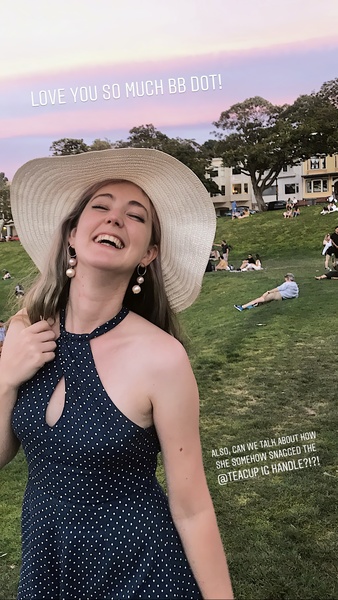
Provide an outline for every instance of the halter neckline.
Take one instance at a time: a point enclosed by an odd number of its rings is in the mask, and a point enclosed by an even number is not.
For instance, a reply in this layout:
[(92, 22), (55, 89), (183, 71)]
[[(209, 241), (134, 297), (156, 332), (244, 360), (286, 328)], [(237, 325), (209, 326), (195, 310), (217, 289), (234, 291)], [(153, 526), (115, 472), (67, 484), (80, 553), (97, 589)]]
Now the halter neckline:
[(79, 340), (80, 339), (86, 340), (90, 340), (99, 336), (109, 331), (118, 325), (129, 313), (129, 309), (123, 306), (120, 311), (112, 318), (104, 323), (95, 328), (92, 332), (88, 333), (84, 333), (80, 334), (68, 332), (65, 328), (65, 319), (66, 313), (65, 309), (61, 309), (60, 314), (60, 335)]

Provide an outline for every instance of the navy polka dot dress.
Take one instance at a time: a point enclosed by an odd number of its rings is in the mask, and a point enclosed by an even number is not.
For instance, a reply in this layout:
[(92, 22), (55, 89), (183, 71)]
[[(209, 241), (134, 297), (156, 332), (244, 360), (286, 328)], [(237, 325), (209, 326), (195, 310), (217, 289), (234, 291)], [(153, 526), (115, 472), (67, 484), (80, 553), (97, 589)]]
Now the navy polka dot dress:
[[(22, 445), (28, 461), (29, 473), (22, 514), (22, 565), (18, 596), (19, 600), (108, 600), (131, 599), (201, 598), (199, 589), (191, 571), (169, 511), (167, 499), (155, 477), (157, 455), (160, 449), (155, 427), (142, 428), (131, 421), (115, 406), (105, 391), (96, 371), (89, 340), (110, 331), (126, 317), (128, 310), (124, 308), (115, 317), (89, 334), (73, 334), (65, 331), (63, 311), (55, 360), (47, 364), (28, 382), (21, 387), (13, 415), (13, 428)], [(47, 425), (45, 415), (48, 402), (57, 384), (64, 376), (66, 391), (63, 414), (53, 427)]]

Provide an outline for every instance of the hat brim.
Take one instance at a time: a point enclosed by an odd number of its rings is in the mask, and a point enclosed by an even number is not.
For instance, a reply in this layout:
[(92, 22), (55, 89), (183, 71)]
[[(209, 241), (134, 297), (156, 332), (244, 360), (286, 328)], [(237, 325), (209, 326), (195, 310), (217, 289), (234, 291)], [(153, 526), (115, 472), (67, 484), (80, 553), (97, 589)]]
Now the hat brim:
[(182, 311), (193, 303), (200, 291), (203, 277), (215, 234), (216, 218), (212, 201), (203, 184), (191, 170), (172, 156), (153, 149), (123, 148), (67, 156), (47, 157), (29, 161), (16, 172), (11, 185), (11, 205), (13, 218), (21, 243), (38, 268), (42, 270), (50, 250), (52, 238), (58, 226), (71, 210), (82, 194), (91, 184), (111, 178), (124, 179), (136, 184), (144, 190), (153, 203), (161, 225), (161, 261), (166, 292), (172, 309), (176, 312)]

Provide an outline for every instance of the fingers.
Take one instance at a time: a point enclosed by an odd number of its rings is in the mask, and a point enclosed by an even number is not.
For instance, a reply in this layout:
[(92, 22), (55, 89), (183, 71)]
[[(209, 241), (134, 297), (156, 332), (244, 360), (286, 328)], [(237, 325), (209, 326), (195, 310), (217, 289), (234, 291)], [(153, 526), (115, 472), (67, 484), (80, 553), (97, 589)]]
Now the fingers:
[(54, 341), (47, 341), (43, 343), (42, 348), (41, 350), (44, 354), (52, 352), (55, 356), (56, 342)]
[(44, 352), (43, 355), (44, 363), (53, 361), (55, 358), (55, 352)]
[(23, 330), (22, 329), (22, 334), (25, 338), (30, 339), (34, 339), (41, 343), (56, 339), (56, 335), (50, 325), (47, 321), (43, 320), (33, 324)]
[(45, 331), (52, 331), (52, 328), (53, 322), (50, 323), (46, 320), (41, 320), (33, 324), (28, 327), (33, 333), (39, 333)]

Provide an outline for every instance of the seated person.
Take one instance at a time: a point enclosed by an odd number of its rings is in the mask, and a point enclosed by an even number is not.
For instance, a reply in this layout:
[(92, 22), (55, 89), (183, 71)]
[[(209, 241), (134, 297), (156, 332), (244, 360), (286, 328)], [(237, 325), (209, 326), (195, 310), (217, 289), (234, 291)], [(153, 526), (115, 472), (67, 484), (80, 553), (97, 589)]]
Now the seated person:
[(244, 259), (241, 264), (240, 269), (242, 271), (256, 270), (256, 261), (252, 254), (248, 254), (248, 255), (247, 259)]
[(20, 296), (24, 296), (24, 290), (21, 284), (17, 284), (15, 287), (15, 296), (20, 297)]
[(261, 270), (263, 269), (262, 264), (260, 258), (258, 254), (256, 254), (256, 256), (254, 260), (256, 262), (249, 261), (247, 266), (246, 269), (242, 269), (245, 270), (250, 271), (257, 270)]
[(245, 304), (241, 305), (234, 304), (234, 306), (237, 310), (242, 311), (247, 308), (252, 308), (256, 307), (261, 304), (275, 300), (281, 300), (288, 299), (297, 298), (299, 294), (299, 289), (294, 277), (293, 273), (287, 273), (284, 278), (285, 282), (275, 288), (271, 290), (266, 291), (263, 295)]
[(283, 214), (283, 217), (286, 218), (292, 218), (292, 208), (287, 209)]
[(333, 202), (329, 202), (329, 204), (322, 210), (320, 214), (324, 215), (329, 213), (334, 212), (338, 210), (338, 208), (334, 202), (332, 201)]
[(6, 270), (5, 269), (4, 274), (2, 278), (4, 280), (10, 279), (11, 277), (10, 273)]
[(255, 266), (255, 270), (259, 270), (263, 269), (261, 260), (259, 255), (257, 253), (256, 255)]
[(220, 259), (219, 263), (215, 266), (215, 270), (217, 271), (222, 270), (230, 270), (228, 266), (228, 262), (224, 258), (220, 258)]
[(240, 219), (245, 218), (250, 216), (250, 214), (249, 209), (244, 209), (243, 214), (239, 214), (238, 218)]

